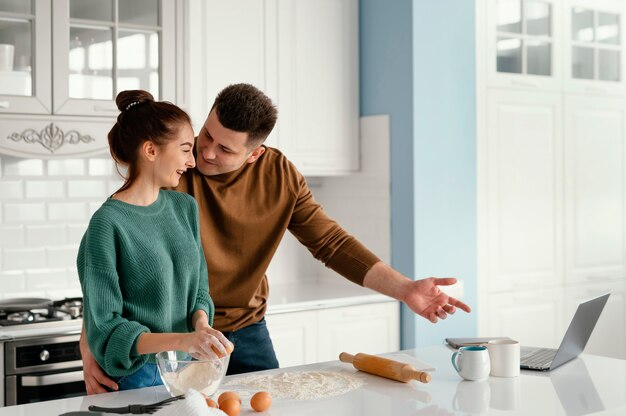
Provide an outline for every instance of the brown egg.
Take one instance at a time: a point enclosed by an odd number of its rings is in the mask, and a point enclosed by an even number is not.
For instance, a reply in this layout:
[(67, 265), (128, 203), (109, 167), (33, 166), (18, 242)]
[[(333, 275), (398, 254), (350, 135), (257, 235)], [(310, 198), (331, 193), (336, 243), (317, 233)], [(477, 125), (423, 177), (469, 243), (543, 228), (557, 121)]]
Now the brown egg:
[(228, 398), (222, 401), (221, 401), (219, 405), (219, 409), (226, 413), (229, 416), (235, 416), (239, 415), (241, 408), (241, 404), (240, 400), (233, 398)]
[(250, 404), (253, 409), (258, 412), (262, 412), (266, 410), (271, 406), (272, 402), (272, 398), (269, 392), (262, 391), (256, 393), (251, 397)]
[(217, 408), (218, 406), (218, 405), (215, 401), (210, 398), (206, 397), (205, 399), (208, 406), (209, 407), (213, 408)]
[(236, 399), (241, 405), (241, 399), (238, 393), (234, 391), (225, 391), (219, 396), (217, 401), (221, 408), (221, 403), (226, 400), (231, 399)]

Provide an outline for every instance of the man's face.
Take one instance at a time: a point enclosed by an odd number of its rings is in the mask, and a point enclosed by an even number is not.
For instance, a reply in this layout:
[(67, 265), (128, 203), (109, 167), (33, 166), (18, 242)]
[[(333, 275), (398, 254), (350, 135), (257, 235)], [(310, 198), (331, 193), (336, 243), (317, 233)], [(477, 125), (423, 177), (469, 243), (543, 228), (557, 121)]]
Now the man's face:
[(246, 144), (248, 137), (248, 133), (235, 131), (224, 127), (220, 122), (214, 110), (212, 110), (209, 114), (205, 122), (198, 135), (197, 144), (197, 168), (203, 175), (210, 176), (231, 172), (237, 170), (245, 163), (253, 163), (265, 150), (261, 145), (253, 149), (247, 147)]

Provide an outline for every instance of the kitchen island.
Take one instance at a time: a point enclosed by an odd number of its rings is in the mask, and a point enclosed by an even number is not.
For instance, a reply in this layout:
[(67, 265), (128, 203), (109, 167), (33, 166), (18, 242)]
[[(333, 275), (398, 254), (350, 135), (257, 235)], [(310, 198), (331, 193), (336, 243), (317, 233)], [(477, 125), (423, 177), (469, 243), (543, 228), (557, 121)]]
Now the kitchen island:
[[(450, 364), (451, 350), (444, 346), (438, 346), (394, 353), (387, 355), (395, 359), (405, 358), (409, 362), (416, 358), (437, 368), (432, 373), (432, 381), (426, 385), (416, 382), (402, 383), (359, 372), (348, 364), (332, 361), (255, 373), (269, 375), (285, 372), (306, 371), (311, 372), (334, 371), (362, 378), (363, 386), (342, 395), (309, 400), (276, 399), (266, 415), (321, 415), (327, 416), (372, 415), (447, 415), (464, 414), (515, 415), (581, 415), (595, 413), (610, 415), (626, 415), (626, 361), (586, 354), (548, 373), (524, 371), (516, 378), (504, 378), (490, 377), (487, 381), (475, 382), (462, 381)], [(13, 415), (28, 416), (59, 415), (65, 412), (87, 409), (89, 405), (112, 406), (121, 406), (133, 403), (151, 403), (169, 397), (163, 386), (137, 390), (0, 408), (0, 416)], [(247, 375), (225, 377), (224, 383), (232, 384), (227, 388), (237, 390), (233, 385)], [(251, 415), (260, 414), (252, 411), (243, 393), (244, 404), (240, 415)]]

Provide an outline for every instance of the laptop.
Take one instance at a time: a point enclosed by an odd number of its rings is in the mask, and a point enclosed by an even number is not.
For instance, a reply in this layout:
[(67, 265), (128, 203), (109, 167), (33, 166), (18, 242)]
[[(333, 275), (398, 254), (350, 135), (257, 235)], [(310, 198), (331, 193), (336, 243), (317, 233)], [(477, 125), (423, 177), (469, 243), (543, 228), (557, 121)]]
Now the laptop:
[(558, 349), (554, 349), (530, 347), (521, 347), (520, 354), (520, 367), (523, 369), (543, 371), (552, 370), (577, 357), (584, 349), (607, 301), (610, 293), (607, 293), (579, 304), (572, 320)]

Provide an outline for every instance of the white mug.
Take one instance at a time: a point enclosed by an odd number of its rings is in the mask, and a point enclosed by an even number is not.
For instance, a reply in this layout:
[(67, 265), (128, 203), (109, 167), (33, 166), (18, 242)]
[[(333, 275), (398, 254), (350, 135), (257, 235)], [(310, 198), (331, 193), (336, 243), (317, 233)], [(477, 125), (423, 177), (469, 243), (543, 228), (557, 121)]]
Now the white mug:
[(465, 346), (467, 347), (462, 347), (451, 356), (452, 365), (461, 377), (467, 380), (473, 381), (484, 380), (489, 376), (490, 368), (490, 358), (487, 348), (483, 346)]
[(0, 70), (5, 71), (12, 71), (14, 62), (14, 45), (10, 44), (0, 44)]
[(490, 356), (491, 368), (490, 375), (498, 377), (516, 377), (520, 375), (520, 346), (518, 341), (507, 339), (496, 339), (488, 342), (487, 347)]

